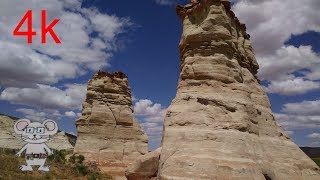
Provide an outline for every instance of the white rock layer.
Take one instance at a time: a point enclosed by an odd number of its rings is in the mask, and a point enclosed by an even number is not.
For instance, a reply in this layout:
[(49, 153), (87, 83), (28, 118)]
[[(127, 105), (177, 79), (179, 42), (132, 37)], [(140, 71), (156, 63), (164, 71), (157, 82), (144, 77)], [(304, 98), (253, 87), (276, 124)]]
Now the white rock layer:
[(99, 72), (94, 75), (93, 79), (89, 81), (87, 95), (86, 99), (83, 105), (82, 116), (75, 122), (78, 130), (78, 136), (75, 148), (75, 153), (79, 153), (85, 156), (87, 161), (94, 161), (102, 171), (114, 176), (120, 177), (120, 178), (125, 176), (125, 168), (133, 162), (138, 157), (148, 152), (148, 142), (147, 137), (144, 132), (135, 119), (133, 115), (133, 110), (131, 92), (128, 84), (128, 80), (127, 76), (120, 72), (113, 73)]
[(259, 67), (257, 63), (250, 43), (249, 36), (245, 31), (245, 25), (241, 24), (230, 9), (229, 1), (211, 0), (194, 1), (185, 6), (177, 6), (177, 12), (183, 24), (183, 31), (179, 47), (181, 56), (180, 77), (176, 96), (166, 113), (159, 168), (158, 179), (167, 179), (183, 180), (192, 179), (213, 179), (222, 180), (226, 179), (257, 180), (271, 179), (276, 180), (313, 180), (320, 179), (319, 167), (297, 147), (277, 124), (271, 110), (268, 98), (260, 84), (256, 74)]

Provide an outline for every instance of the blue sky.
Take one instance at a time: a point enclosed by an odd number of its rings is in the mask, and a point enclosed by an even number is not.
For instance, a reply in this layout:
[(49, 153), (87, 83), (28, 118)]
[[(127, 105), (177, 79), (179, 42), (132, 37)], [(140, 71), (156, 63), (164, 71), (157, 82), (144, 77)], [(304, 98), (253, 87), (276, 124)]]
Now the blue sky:
[[(0, 59), (0, 113), (37, 120), (51, 118), (58, 121), (61, 129), (67, 131), (75, 132), (74, 120), (80, 115), (82, 102), (85, 96), (86, 83), (97, 70), (114, 71), (122, 71), (129, 76), (129, 83), (135, 99), (135, 115), (149, 136), (150, 142), (150, 150), (155, 148), (160, 144), (163, 117), (166, 109), (170, 104), (175, 95), (179, 76), (179, 64), (178, 45), (181, 33), (181, 24), (175, 13), (175, 3), (186, 4), (187, 0), (174, 1), (166, 0), (142, 0), (138, 1), (122, 0), (116, 1), (94, 0), (56, 0), (32, 1), (28, 3), (15, 0), (5, 0), (0, 3), (0, 49), (4, 53)], [(319, 56), (320, 48), (320, 22), (318, 9), (320, 5), (319, 0), (307, 0), (303, 2), (296, 0), (285, 0), (280, 2), (276, 0), (263, 0), (258, 2), (251, 0), (235, 0), (233, 9), (241, 21), (246, 22), (260, 67), (259, 76), (262, 80), (271, 102), (273, 111), (279, 123), (290, 135), (297, 144), (303, 146), (320, 146), (320, 60)], [(37, 22), (36, 12), (46, 8), (48, 12), (48, 21), (58, 17), (62, 21), (54, 28), (62, 41), (62, 45), (55, 45), (49, 37), (47, 45), (42, 45), (34, 39), (34, 45), (28, 45), (25, 38), (12, 37), (11, 32), (21, 18), (28, 9), (33, 9), (35, 18), (35, 29), (41, 26)], [(60, 58), (51, 58), (56, 56)]]

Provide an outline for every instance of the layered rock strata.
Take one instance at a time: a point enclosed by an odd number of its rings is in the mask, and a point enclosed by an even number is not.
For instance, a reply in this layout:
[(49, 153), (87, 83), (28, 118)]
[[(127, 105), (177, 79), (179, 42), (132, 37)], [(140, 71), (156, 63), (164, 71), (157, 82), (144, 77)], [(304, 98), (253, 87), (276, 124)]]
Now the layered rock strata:
[(293, 180), (313, 180), (320, 179), (319, 167), (299, 149), (279, 126), (275, 120), (270, 107), (270, 103), (266, 94), (261, 86), (256, 75), (259, 67), (256, 61), (244, 23), (242, 25), (230, 9), (230, 2), (223, 0), (193, 0), (190, 4), (183, 6), (177, 6), (177, 13), (183, 23), (183, 31), (179, 47), (181, 57), (180, 77), (176, 96), (166, 113), (159, 168), (158, 179), (217, 179), (222, 180), (226, 179), (261, 180), (267, 179), (280, 180), (288, 179)]
[(14, 131), (14, 125), (16, 121), (18, 118), (11, 117), (4, 115), (0, 115), (0, 148), (15, 149), (19, 149), (23, 147), (26, 143), (22, 141), (21, 137), (18, 136)]
[[(20, 149), (27, 143), (23, 141), (22, 142), (21, 136), (19, 136), (14, 132), (14, 128), (13, 128), (15, 123), (18, 118), (11, 117), (4, 115), (0, 115), (0, 148), (15, 149)], [(77, 137), (68, 133), (60, 131), (51, 138), (47, 143), (47, 144), (51, 149), (60, 150), (66, 150), (70, 152), (73, 151), (74, 146), (74, 142), (75, 142)]]
[(83, 105), (82, 115), (76, 122), (78, 133), (78, 137), (75, 148), (75, 153), (79, 153), (85, 155), (87, 161), (95, 161), (102, 171), (114, 176), (124, 177), (125, 168), (133, 162), (138, 157), (148, 152), (148, 142), (147, 137), (144, 132), (135, 119), (133, 115), (133, 109), (131, 93), (128, 83), (128, 79), (126, 75), (120, 72), (113, 73), (99, 72), (94, 75), (93, 79), (89, 81), (86, 100)]
[(53, 138), (48, 141), (47, 145), (51, 148), (57, 150), (65, 150), (69, 152), (73, 152), (73, 151), (77, 137), (74, 135), (61, 131), (56, 134), (55, 134)]

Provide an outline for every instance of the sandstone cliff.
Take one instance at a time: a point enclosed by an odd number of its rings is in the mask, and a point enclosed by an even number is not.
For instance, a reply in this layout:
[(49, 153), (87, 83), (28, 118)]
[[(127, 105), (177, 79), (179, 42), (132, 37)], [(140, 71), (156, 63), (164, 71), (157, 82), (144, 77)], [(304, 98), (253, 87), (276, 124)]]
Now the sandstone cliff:
[(190, 4), (183, 6), (177, 6), (177, 12), (183, 24), (183, 32), (179, 46), (181, 58), (179, 83), (176, 96), (166, 113), (159, 168), (158, 179), (240, 179), (247, 180), (251, 179), (262, 180), (266, 179), (281, 180), (320, 179), (319, 167), (297, 147), (277, 124), (272, 113), (267, 95), (262, 88), (256, 75), (259, 68), (252, 49), (245, 25), (240, 23), (231, 10), (229, 1), (223, 0), (193, 0)]
[[(17, 149), (21, 149), (26, 143), (23, 141), (21, 139), (14, 131), (13, 126), (14, 128), (14, 124), (18, 118), (11, 117), (4, 115), (0, 115), (0, 148)], [(74, 142), (76, 138), (76, 136), (60, 131), (50, 139), (47, 143), (47, 144), (51, 149), (72, 151), (74, 147)]]
[(128, 80), (127, 76), (120, 72), (113, 73), (99, 72), (94, 75), (93, 79), (89, 81), (87, 95), (86, 99), (83, 105), (82, 116), (75, 122), (78, 130), (78, 137), (75, 148), (75, 153), (80, 153), (86, 156), (87, 161), (96, 161), (102, 171), (114, 176), (120, 176), (124, 177), (125, 168), (141, 155), (148, 153), (148, 142), (147, 137), (133, 116), (133, 110), (131, 92), (128, 84)]
[(49, 140), (47, 144), (51, 149), (62, 150), (66, 150), (72, 152), (74, 152), (73, 151), (77, 137), (74, 135), (61, 131), (56, 134), (55, 134), (53, 138)]
[(3, 148), (14, 149), (18, 149), (22, 148), (25, 143), (21, 140), (21, 139), (14, 131), (14, 124), (17, 119), (18, 118), (11, 117), (4, 115), (0, 115), (0, 147)]

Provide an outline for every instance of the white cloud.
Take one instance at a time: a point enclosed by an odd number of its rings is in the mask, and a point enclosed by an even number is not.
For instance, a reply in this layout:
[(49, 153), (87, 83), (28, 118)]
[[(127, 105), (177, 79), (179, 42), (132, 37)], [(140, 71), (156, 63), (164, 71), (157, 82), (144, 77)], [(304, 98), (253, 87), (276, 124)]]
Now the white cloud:
[[(10, 87), (27, 87), (38, 84), (45, 84), (49, 85), (57, 82), (62, 79), (69, 78), (73, 78), (84, 73), (89, 70), (97, 70), (107, 65), (112, 53), (117, 50), (116, 44), (118, 35), (124, 32), (132, 24), (128, 18), (119, 18), (113, 15), (103, 14), (93, 8), (81, 8), (81, 0), (44, 0), (40, 1), (34, 0), (29, 1), (9, 0), (4, 0), (0, 2), (0, 14), (1, 18), (0, 25), (0, 49), (2, 53), (0, 60), (0, 83), (5, 86)], [(35, 37), (31, 46), (26, 43), (26, 37), (15, 37), (11, 34), (13, 30), (28, 9), (33, 10), (33, 29), (37, 31), (41, 30), (40, 21), (40, 11), (46, 8), (48, 15), (48, 23), (56, 18), (60, 18), (60, 22), (54, 27), (54, 30), (63, 43), (60, 45), (55, 44), (49, 34), (47, 38), (48, 42), (46, 45), (40, 44), (40, 31)], [(91, 36), (92, 32), (98, 36)]]
[(176, 5), (178, 2), (178, 0), (155, 0), (156, 3), (160, 5)]
[[(320, 58), (319, 54), (313, 51), (311, 46), (304, 46), (296, 47), (285, 45), (292, 35), (299, 35), (311, 31), (320, 32), (320, 21), (319, 16), (320, 0), (252, 0), (233, 0), (236, 4), (232, 7), (239, 19), (247, 25), (248, 33), (251, 34), (251, 39), (260, 68), (258, 75), (260, 79), (265, 80), (268, 85), (265, 90), (270, 93), (274, 93), (287, 96), (302, 95), (314, 91), (319, 91), (320, 87)], [(305, 101), (297, 103), (290, 103), (283, 105), (282, 112), (274, 115), (279, 123), (286, 131), (290, 136), (297, 130), (305, 129), (315, 130), (320, 128), (320, 116), (318, 106), (319, 101)], [(319, 146), (319, 142), (311, 142), (309, 146)]]
[(318, 82), (313, 81), (305, 80), (301, 78), (296, 78), (291, 80), (275, 81), (271, 81), (271, 83), (267, 86), (269, 87), (265, 87), (266, 92), (271, 93), (276, 93), (282, 95), (291, 96), (295, 95), (304, 94), (311, 91), (318, 90), (320, 89), (320, 83)]
[(146, 128), (146, 134), (150, 137), (154, 138), (155, 137), (161, 137), (163, 131), (163, 127), (162, 126), (152, 127), (147, 127), (147, 129), (145, 125), (144, 127)]
[(159, 146), (161, 138), (162, 138), (163, 126), (164, 117), (166, 112), (166, 108), (162, 107), (161, 104), (153, 103), (151, 100), (145, 99), (141, 100), (139, 100), (135, 102), (134, 109), (134, 114), (136, 118), (140, 120), (141, 124), (141, 126), (149, 137), (149, 146), (152, 150), (156, 147)]
[(58, 60), (51, 60), (48, 56), (37, 53), (29, 47), (10, 42), (5, 43), (0, 41), (0, 50), (2, 54), (0, 58), (0, 82), (3, 86), (20, 87), (32, 87), (37, 83), (50, 84), (58, 82), (58, 80), (65, 78), (74, 78), (76, 74), (82, 74), (82, 72), (78, 66), (66, 61)]
[(0, 98), (1, 100), (5, 100), (10, 102), (16, 104), (26, 105), (39, 108), (56, 109), (81, 109), (81, 106), (85, 98), (86, 90), (86, 85), (76, 84), (70, 84), (66, 86), (64, 90), (49, 86), (45, 85), (39, 85), (35, 88), (14, 88), (16, 87), (7, 88), (1, 93)]
[(307, 79), (314, 80), (319, 80), (320, 78), (320, 65), (315, 65), (317, 66), (310, 67), (310, 69), (309, 69), (310, 71), (307, 71), (304, 73)]
[(313, 138), (320, 139), (320, 133), (313, 133), (311, 134), (310, 134), (306, 137)]
[(284, 42), (290, 38), (292, 34), (301, 34), (311, 30), (316, 31), (320, 31), (320, 23), (319, 14), (320, 2), (317, 0), (281, 0), (283, 1), (275, 0), (261, 0), (257, 1), (251, 0), (237, 0), (237, 2), (233, 8), (240, 20), (247, 24), (248, 30), (252, 35), (252, 41), (256, 51), (260, 55), (266, 55), (275, 54), (275, 52), (283, 46)]
[(319, 109), (320, 101), (318, 100), (316, 101), (304, 101), (297, 103), (288, 103), (283, 105), (282, 109), (282, 113), (277, 113), (276, 112), (275, 117), (279, 123), (285, 130), (290, 131), (300, 129), (319, 129), (320, 127), (320, 113)]
[(138, 100), (133, 94), (132, 99), (133, 102), (138, 101)]
[[(262, 80), (266, 80), (270, 82), (270, 87), (266, 88), (272, 93), (276, 93), (284, 95), (290, 95), (303, 94), (313, 90), (319, 89), (320, 71), (320, 59), (318, 54), (313, 52), (310, 46), (302, 46), (297, 48), (292, 46), (285, 47), (284, 43), (293, 35), (298, 35), (310, 31), (320, 32), (320, 22), (319, 15), (320, 1), (316, 0), (307, 0), (303, 1), (297, 0), (262, 0), (258, 1), (254, 0), (235, 0), (236, 4), (232, 7), (242, 22), (246, 23), (248, 31), (252, 36), (252, 41), (258, 61), (260, 65), (259, 76)], [(296, 73), (301, 73), (298, 77)], [(298, 86), (292, 89), (294, 85)], [(301, 82), (303, 84), (296, 84)]]
[(33, 109), (21, 108), (19, 109), (16, 110), (16, 111), (21, 113), (24, 114), (25, 118), (30, 119), (32, 121), (44, 121), (47, 117), (47, 113), (43, 112), (40, 112)]
[(298, 48), (291, 46), (286, 47), (282, 47), (275, 52), (275, 54), (271, 54), (266, 56), (259, 57), (259, 63), (261, 67), (259, 73), (260, 77), (264, 80), (286, 80), (291, 77), (293, 77), (289, 75), (300, 70), (313, 68), (314, 67), (320, 66), (320, 57), (314, 52), (310, 46), (301, 46)]
[(159, 122), (160, 117), (163, 117), (166, 111), (166, 109), (163, 109), (161, 106), (161, 104), (155, 103), (154, 104), (151, 100), (145, 99), (141, 100), (139, 100), (139, 101), (135, 103), (134, 110), (135, 115), (140, 116), (145, 116), (150, 117), (151, 120), (157, 122)]
[(320, 116), (297, 115), (287, 114), (279, 113), (281, 114), (274, 113), (276, 119), (282, 127), (286, 130), (306, 129), (319, 129), (320, 127)]
[(70, 117), (76, 117), (77, 116), (75, 112), (71, 111), (67, 111), (66, 113), (65, 111), (65, 116)]
[(52, 120), (59, 119), (60, 119), (64, 116), (57, 110), (45, 109), (41, 110), (37, 109), (38, 110), (34, 109), (24, 108), (18, 108), (20, 109), (16, 109), (16, 111), (21, 113), (25, 116), (23, 117), (29, 119), (32, 121), (43, 121), (47, 119), (54, 119)]
[[(0, 62), (0, 84), (2, 88), (0, 92), (0, 100), (8, 101), (13, 104), (25, 105), (39, 109), (64, 110), (76, 110), (81, 109), (81, 105), (85, 97), (86, 85), (68, 84), (60, 86), (59, 82), (63, 80), (76, 78), (89, 72), (98, 70), (109, 65), (108, 63), (113, 54), (118, 50), (119, 35), (130, 30), (133, 26), (129, 18), (121, 18), (114, 15), (99, 12), (96, 8), (81, 8), (82, 0), (32, 0), (28, 1), (10, 0), (2, 0), (0, 3), (0, 49), (1, 53)], [(29, 9), (33, 11), (33, 30), (37, 32), (37, 36), (33, 37), (33, 44), (27, 44), (27, 38), (20, 36), (16, 37), (11, 34), (24, 15)], [(55, 44), (49, 32), (47, 35), (47, 44), (41, 44), (41, 10), (47, 10), (47, 25), (57, 18), (61, 20), (54, 27), (54, 31), (60, 39), (63, 44)], [(40, 111), (36, 110), (32, 113), (29, 108), (29, 115), (34, 114), (43, 115)], [(26, 30), (26, 24), (21, 29)], [(54, 114), (59, 115), (59, 111)]]
[(287, 134), (291, 136), (292, 135), (294, 134), (294, 131), (286, 131)]
[(312, 142), (307, 146), (314, 147), (320, 147), (320, 141), (314, 141), (316, 142)]
[(39, 108), (37, 109), (21, 108), (17, 108), (16, 111), (23, 114), (23, 118), (26, 118), (31, 120), (32, 121), (43, 121), (47, 119), (60, 120), (58, 119), (67, 118), (72, 118), (76, 117), (76, 116), (75, 112), (71, 111), (68, 111), (63, 114), (60, 113), (60, 111), (51, 109), (43, 109)]
[(305, 101), (298, 103), (290, 103), (283, 105), (282, 111), (288, 114), (293, 114), (308, 115), (312, 115), (316, 116), (316, 115), (320, 116), (320, 100), (315, 100), (317, 101)]

